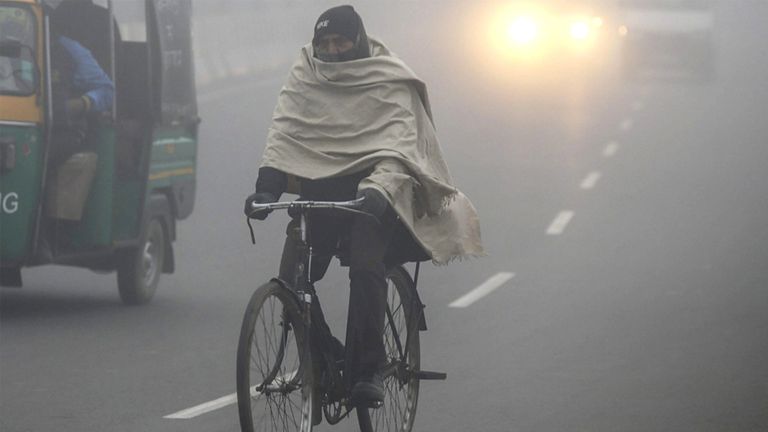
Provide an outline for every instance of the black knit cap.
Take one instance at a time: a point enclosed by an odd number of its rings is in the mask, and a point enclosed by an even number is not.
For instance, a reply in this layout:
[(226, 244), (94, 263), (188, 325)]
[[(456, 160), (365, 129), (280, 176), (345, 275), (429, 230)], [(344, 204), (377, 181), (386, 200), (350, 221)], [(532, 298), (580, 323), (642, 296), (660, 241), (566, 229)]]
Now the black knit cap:
[(313, 46), (316, 48), (320, 38), (325, 35), (336, 33), (345, 37), (354, 43), (353, 48), (345, 52), (332, 54), (328, 53), (319, 53), (317, 49), (314, 50), (313, 56), (325, 62), (343, 62), (370, 57), (370, 52), (369, 41), (361, 18), (352, 6), (344, 5), (332, 8), (321, 14), (315, 25), (313, 41)]
[(329, 34), (335, 33), (346, 37), (353, 42), (357, 41), (362, 22), (360, 17), (351, 5), (344, 5), (332, 8), (322, 13), (315, 24), (314, 32), (313, 45), (316, 45), (320, 37)]

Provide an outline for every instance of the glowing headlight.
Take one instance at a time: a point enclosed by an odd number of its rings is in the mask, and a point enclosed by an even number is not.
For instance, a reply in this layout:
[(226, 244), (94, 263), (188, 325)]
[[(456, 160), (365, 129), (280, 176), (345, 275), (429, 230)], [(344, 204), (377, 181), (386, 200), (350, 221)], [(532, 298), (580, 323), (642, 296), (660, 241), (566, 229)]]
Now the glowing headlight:
[(590, 35), (590, 23), (583, 21), (576, 21), (571, 23), (569, 32), (572, 39), (581, 40), (587, 39)]
[(515, 43), (524, 45), (532, 42), (538, 38), (539, 32), (539, 27), (537, 21), (527, 15), (518, 17), (508, 26), (507, 33), (508, 38)]

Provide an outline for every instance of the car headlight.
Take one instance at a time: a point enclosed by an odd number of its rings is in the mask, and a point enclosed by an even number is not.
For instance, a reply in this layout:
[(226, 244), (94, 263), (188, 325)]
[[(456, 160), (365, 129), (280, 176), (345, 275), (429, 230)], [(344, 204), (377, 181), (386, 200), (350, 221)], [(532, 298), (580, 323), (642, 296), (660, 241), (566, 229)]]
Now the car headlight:
[(579, 40), (584, 40), (590, 37), (591, 33), (591, 27), (589, 22), (582, 20), (577, 21), (573, 21), (570, 25), (569, 34), (572, 39)]
[(522, 45), (526, 45), (534, 42), (539, 36), (539, 24), (533, 17), (527, 16), (519, 16), (510, 23), (507, 28), (507, 36), (510, 41)]

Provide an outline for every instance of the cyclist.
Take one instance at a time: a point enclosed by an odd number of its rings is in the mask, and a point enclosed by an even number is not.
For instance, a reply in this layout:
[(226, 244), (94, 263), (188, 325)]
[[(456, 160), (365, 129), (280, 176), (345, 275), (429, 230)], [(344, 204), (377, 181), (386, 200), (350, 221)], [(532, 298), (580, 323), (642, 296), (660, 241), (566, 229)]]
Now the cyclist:
[[(361, 19), (353, 7), (344, 5), (332, 8), (322, 13), (315, 24), (313, 42), (303, 48), (278, 98), (254, 192), (245, 201), (245, 213), (260, 220), (268, 214), (251, 215), (250, 204), (276, 202), (288, 188), (288, 175), (299, 179), (301, 198), (315, 200), (347, 200), (365, 196), (362, 209), (374, 216), (313, 214), (311, 237), (316, 256), (311, 273), (311, 282), (322, 279), (339, 238), (348, 238), (350, 292), (346, 338), (344, 352), (353, 400), (382, 401), (384, 396), (382, 381), (377, 372), (386, 359), (382, 338), (384, 326), (387, 286), (384, 269), (391, 264), (431, 259), (437, 263), (446, 263), (456, 258), (482, 255), (478, 217), (469, 200), (454, 187), (435, 135), (425, 84), (378, 39), (367, 36)], [(280, 279), (291, 281), (295, 260), (295, 249), (290, 234), (286, 240), (280, 267)], [(289, 235), (297, 221), (289, 223)]]

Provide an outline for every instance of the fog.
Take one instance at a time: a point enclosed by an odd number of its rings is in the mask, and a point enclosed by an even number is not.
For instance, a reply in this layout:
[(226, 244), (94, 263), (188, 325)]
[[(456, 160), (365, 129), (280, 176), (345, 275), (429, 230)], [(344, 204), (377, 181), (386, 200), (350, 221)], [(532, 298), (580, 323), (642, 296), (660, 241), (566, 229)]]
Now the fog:
[[(422, 263), (419, 287), (429, 330), (421, 333), (421, 367), (448, 373), (447, 381), (422, 382), (414, 430), (565, 431), (768, 431), (768, 217), (768, 121), (767, 2), (757, 0), (525, 2), (512, 1), (352, 0), (368, 32), (391, 48), (427, 85), (437, 134), (456, 186), (468, 196), (478, 211), (487, 256), (439, 266)], [(194, 210), (176, 225), (175, 273), (162, 275), (155, 298), (140, 308), (121, 306), (113, 275), (57, 265), (23, 268), (24, 288), (0, 290), (0, 431), (240, 431), (236, 404), (231, 401), (184, 420), (165, 417), (235, 393), (235, 356), (243, 311), (254, 289), (277, 274), (288, 216), (275, 211), (265, 222), (254, 221), (255, 246), (242, 213), (243, 200), (253, 189), (277, 97), (302, 47), (311, 41), (316, 17), (337, 2), (322, 0), (194, 0), (192, 25), (197, 114), (201, 119), (196, 154)], [(335, 263), (316, 287), (333, 333), (343, 337), (347, 310), (348, 270)], [(146, 41), (143, 1), (113, 0), (121, 37), (129, 41)], [(489, 281), (502, 281), (465, 306), (455, 307), (454, 302)], [(324, 422), (316, 430), (357, 430), (353, 419), (333, 427)]]

